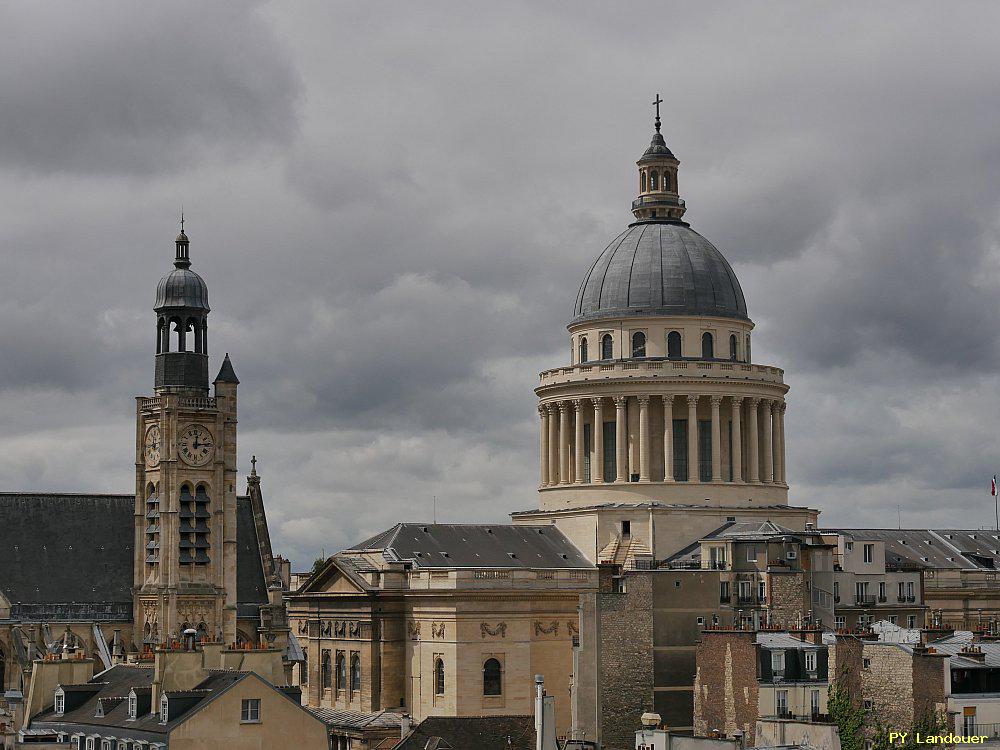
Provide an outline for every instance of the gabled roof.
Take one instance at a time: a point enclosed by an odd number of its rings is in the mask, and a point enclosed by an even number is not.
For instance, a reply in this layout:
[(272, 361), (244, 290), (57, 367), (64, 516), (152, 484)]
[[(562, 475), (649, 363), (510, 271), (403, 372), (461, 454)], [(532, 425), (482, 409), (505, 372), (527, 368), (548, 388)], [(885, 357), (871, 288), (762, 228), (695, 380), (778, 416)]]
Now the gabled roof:
[(401, 523), (340, 553), (338, 557), (364, 551), (382, 553), (387, 560), (409, 562), (416, 568), (514, 568), (518, 569), (551, 568), (556, 569), (593, 567), (580, 550), (560, 531), (552, 525), (539, 526), (500, 524), (431, 524)]
[[(40, 493), (0, 493), (0, 591), (12, 604), (11, 618), (27, 621), (105, 621), (126, 622), (132, 620), (132, 602), (135, 495), (116, 494)], [(237, 600), (239, 617), (257, 617), (260, 605), (269, 602), (250, 497), (237, 497)], [(57, 559), (66, 564), (52, 564)]]
[(404, 714), (400, 712), (385, 710), (372, 713), (367, 713), (323, 707), (305, 707), (310, 712), (330, 727), (353, 729), (392, 728), (399, 731)]

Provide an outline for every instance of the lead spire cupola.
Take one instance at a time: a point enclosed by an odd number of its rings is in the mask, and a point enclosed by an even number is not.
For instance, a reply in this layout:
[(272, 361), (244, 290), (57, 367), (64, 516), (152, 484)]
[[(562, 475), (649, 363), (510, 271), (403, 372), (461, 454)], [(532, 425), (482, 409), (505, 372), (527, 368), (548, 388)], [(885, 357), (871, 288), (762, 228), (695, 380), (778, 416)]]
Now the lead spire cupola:
[(157, 287), (154, 309), (157, 318), (155, 384), (157, 391), (170, 390), (193, 390), (208, 393), (208, 329), (207, 318), (210, 311), (207, 284), (197, 273), (191, 270), (190, 243), (184, 228), (184, 221), (182, 213), (181, 230), (175, 241), (174, 269), (161, 278)]
[(678, 197), (677, 177), (679, 162), (667, 146), (661, 131), (660, 105), (664, 102), (658, 93), (653, 103), (655, 108), (654, 133), (650, 145), (637, 162), (639, 177), (639, 194), (632, 204), (632, 210), (637, 220), (680, 220), (686, 210), (684, 201)]

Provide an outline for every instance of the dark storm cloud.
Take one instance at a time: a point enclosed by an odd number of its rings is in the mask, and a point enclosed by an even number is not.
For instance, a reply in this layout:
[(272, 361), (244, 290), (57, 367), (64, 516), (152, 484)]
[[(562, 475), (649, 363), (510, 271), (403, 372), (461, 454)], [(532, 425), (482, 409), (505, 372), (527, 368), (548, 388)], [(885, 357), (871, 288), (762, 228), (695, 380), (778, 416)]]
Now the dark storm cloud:
[(157, 278), (169, 269), (179, 204), (187, 206), (194, 264), (212, 289), (212, 354), (231, 351), (240, 379), (241, 466), (258, 454), (276, 547), (302, 564), (402, 519), (428, 519), (436, 496), (439, 520), (494, 520), (537, 503), (536, 373), (568, 359), (565, 326), (578, 285), (590, 262), (628, 221), (637, 159), (651, 137), (651, 96), (663, 92), (666, 140), (681, 160), (680, 186), (693, 227), (723, 249), (740, 276), (755, 323), (755, 357), (787, 369), (789, 473), (793, 502), (823, 508), (826, 523), (874, 524), (909, 523), (984, 523), (999, 393), (997, 315), (1000, 119), (1000, 54), (993, 38), (1000, 10), (986, 5), (883, 4), (869, 7), (788, 3), (688, 5), (592, 3), (250, 4), (95, 4), (77, 18), (37, 3), (3, 7), (10, 63), (0, 73), (0, 240), (3, 244), (0, 344), (0, 487), (128, 491), (133, 449), (131, 396), (151, 389), (152, 295)]
[(237, 159), (264, 146), (287, 142), (295, 126), (291, 108), (299, 89), (288, 55), (252, 2), (201, 3), (185, 1), (168, 3), (92, 2), (57, 7), (27, 2), (5, 4), (0, 11), (0, 27), (4, 28), (4, 63), (0, 68), (3, 116), (0, 120), (0, 163), (33, 172), (71, 172), (146, 175), (185, 170), (203, 158)]

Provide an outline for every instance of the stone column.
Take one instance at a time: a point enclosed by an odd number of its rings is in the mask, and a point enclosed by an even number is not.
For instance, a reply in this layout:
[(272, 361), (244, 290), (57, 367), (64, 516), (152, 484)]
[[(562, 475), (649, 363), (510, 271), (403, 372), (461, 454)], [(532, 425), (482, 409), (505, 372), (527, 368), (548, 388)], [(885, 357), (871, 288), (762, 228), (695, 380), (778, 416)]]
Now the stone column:
[(715, 395), (710, 397), (711, 411), (712, 466), (712, 482), (722, 482), (722, 457), (720, 407), (723, 397)]
[(581, 485), (584, 481), (584, 409), (585, 399), (574, 399), (575, 413), (575, 455), (574, 482)]
[(785, 484), (785, 401), (776, 401), (774, 405), (774, 421), (778, 429), (778, 435), (774, 450), (778, 458), (775, 462), (775, 469), (777, 474), (773, 480)]
[(700, 482), (698, 447), (698, 431), (697, 408), (699, 396), (695, 395), (687, 395), (688, 413), (688, 482)]
[(650, 396), (646, 395), (637, 396), (640, 410), (639, 421), (639, 452), (640, 474), (639, 481), (647, 483), (650, 481), (650, 444), (651, 440), (650, 431), (650, 417), (649, 410)]
[(555, 485), (559, 483), (558, 433), (557, 406), (551, 403), (546, 405), (548, 426), (548, 436), (549, 458), (548, 462), (549, 470), (549, 485)]
[(761, 429), (761, 435), (763, 450), (763, 475), (761, 479), (765, 483), (773, 483), (774, 471), (772, 443), (772, 402), (766, 399), (763, 403), (764, 408), (763, 411)]
[(560, 473), (560, 482), (565, 484), (570, 482), (570, 472), (569, 443), (570, 427), (569, 423), (570, 413), (570, 403), (566, 401), (561, 401), (558, 406), (560, 419), (559, 424), (560, 435), (559, 439)]
[(604, 483), (603, 429), (603, 399), (599, 397), (594, 397), (592, 401), (594, 409), (594, 426), (592, 429), (593, 451), (591, 479), (593, 483)]
[(540, 467), (541, 477), (540, 486), (543, 487), (547, 486), (549, 479), (548, 454), (549, 456), (547, 411), (544, 405), (539, 405), (538, 410), (541, 425), (540, 434)]
[(731, 396), (732, 416), (732, 451), (731, 460), (733, 468), (733, 482), (743, 482), (742, 459), (741, 409), (742, 397)]
[(619, 483), (628, 481), (627, 470), (627, 447), (626, 397), (621, 395), (613, 397), (616, 409), (616, 477), (615, 481)]
[(673, 430), (672, 426), (673, 416), (673, 407), (674, 395), (663, 395), (664, 419), (663, 441), (664, 449), (664, 482), (671, 482), (675, 481), (673, 470)]
[(758, 407), (761, 399), (756, 398), (752, 398), (748, 400), (748, 410), (747, 459), (748, 467), (747, 478), (750, 483), (759, 483), (759, 456)]

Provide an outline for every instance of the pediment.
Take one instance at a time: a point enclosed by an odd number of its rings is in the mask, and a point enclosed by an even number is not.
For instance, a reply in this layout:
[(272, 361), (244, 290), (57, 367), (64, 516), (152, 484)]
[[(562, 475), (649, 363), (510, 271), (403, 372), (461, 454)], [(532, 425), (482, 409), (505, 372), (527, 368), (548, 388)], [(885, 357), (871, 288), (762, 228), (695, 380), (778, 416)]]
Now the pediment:
[(298, 594), (363, 594), (367, 592), (364, 583), (336, 563), (336, 559), (332, 558), (317, 572), (313, 575), (299, 591)]

